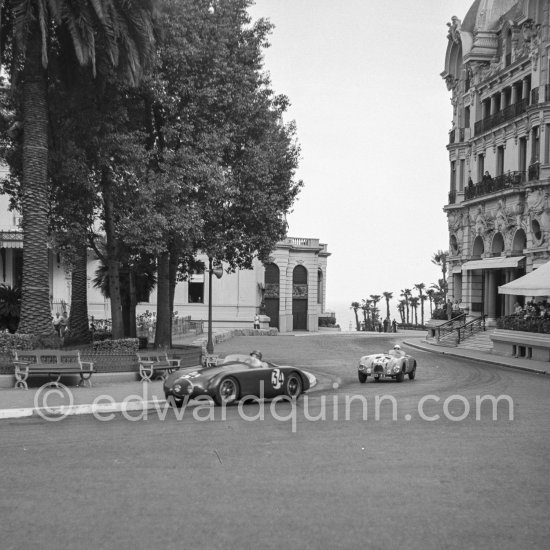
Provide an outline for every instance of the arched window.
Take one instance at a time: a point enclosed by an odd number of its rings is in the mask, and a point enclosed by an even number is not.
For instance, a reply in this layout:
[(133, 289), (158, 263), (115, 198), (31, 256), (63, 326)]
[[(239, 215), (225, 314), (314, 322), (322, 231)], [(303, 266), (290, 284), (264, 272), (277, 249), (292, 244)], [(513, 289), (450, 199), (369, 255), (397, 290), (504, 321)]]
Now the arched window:
[(483, 239), (481, 236), (477, 236), (474, 241), (473, 245), (472, 256), (475, 257), (480, 257), (484, 252), (484, 244)]
[(494, 255), (499, 254), (504, 251), (504, 240), (502, 234), (499, 232), (495, 234), (493, 238), (491, 251)]
[(524, 230), (520, 228), (515, 232), (512, 245), (512, 251), (516, 253), (523, 252), (527, 245), (527, 238)]

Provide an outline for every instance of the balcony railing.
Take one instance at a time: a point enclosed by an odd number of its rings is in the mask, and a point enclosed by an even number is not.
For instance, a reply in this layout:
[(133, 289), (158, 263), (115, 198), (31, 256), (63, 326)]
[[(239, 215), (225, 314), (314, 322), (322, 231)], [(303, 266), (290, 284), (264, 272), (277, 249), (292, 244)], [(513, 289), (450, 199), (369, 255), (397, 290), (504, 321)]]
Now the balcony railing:
[(457, 128), (459, 129), (454, 129), (449, 132), (449, 143), (452, 144), (460, 142), (464, 142), (466, 133), (464, 128)]
[(484, 177), (482, 181), (475, 184), (469, 184), (464, 191), (464, 199), (469, 200), (492, 193), (520, 186), (524, 182), (526, 181), (526, 172), (514, 171), (495, 177), (494, 179), (489, 177)]
[(496, 126), (514, 118), (524, 113), (529, 105), (529, 98), (524, 98), (516, 103), (508, 106), (503, 110), (495, 113), (479, 121), (475, 122), (474, 128), (475, 130), (475, 134), (478, 135), (491, 129)]

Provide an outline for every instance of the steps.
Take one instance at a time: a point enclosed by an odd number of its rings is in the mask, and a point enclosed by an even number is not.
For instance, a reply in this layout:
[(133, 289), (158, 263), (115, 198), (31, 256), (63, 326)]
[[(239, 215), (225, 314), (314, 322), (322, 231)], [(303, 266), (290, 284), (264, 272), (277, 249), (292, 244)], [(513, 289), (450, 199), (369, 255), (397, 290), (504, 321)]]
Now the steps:
[(493, 348), (493, 344), (490, 335), (492, 334), (492, 330), (487, 330), (479, 332), (460, 343), (457, 347), (460, 349), (466, 349), (484, 352), (487, 353), (491, 353)]

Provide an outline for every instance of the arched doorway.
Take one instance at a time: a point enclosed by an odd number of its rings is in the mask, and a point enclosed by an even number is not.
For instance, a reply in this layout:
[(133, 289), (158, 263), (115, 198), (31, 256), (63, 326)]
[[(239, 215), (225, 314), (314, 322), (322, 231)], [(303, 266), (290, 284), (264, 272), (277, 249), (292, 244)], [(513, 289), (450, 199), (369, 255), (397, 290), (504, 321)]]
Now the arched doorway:
[(269, 326), (279, 329), (279, 321), (280, 271), (278, 266), (273, 263), (265, 264), (265, 273), (264, 277), (265, 289), (264, 298), (265, 310), (265, 314), (270, 317)]
[(308, 291), (308, 283), (307, 285), (308, 274), (306, 268), (301, 265), (297, 265), (293, 271), (293, 299), (292, 303), (293, 323), (293, 330), (307, 330)]

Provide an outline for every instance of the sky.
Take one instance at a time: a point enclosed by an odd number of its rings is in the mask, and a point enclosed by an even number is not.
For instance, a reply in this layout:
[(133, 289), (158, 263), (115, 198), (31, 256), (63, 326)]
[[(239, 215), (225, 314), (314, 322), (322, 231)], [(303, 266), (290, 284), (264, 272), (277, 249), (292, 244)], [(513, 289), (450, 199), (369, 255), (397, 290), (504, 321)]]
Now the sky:
[(337, 322), (346, 330), (354, 318), (351, 303), (385, 291), (393, 292), (392, 313), (399, 321), (396, 308), (401, 290), (422, 282), (428, 287), (441, 277), (440, 269), (431, 262), (434, 251), (448, 249), (447, 222), (443, 207), (447, 202), (450, 178), (447, 146), (452, 117), (451, 97), (441, 76), (447, 45), (447, 24), (455, 14), (461, 21), (474, 1), (468, 0), (257, 0), (249, 10), (253, 19), (268, 18), (275, 26), (264, 54), (264, 68), (270, 75), (274, 91), (288, 96), (291, 103), (285, 121), (296, 121), (301, 157), (297, 178), (303, 180), (304, 186), (287, 220), (289, 224), (288, 236), (318, 238), (328, 246), (326, 309), (336, 313)]

